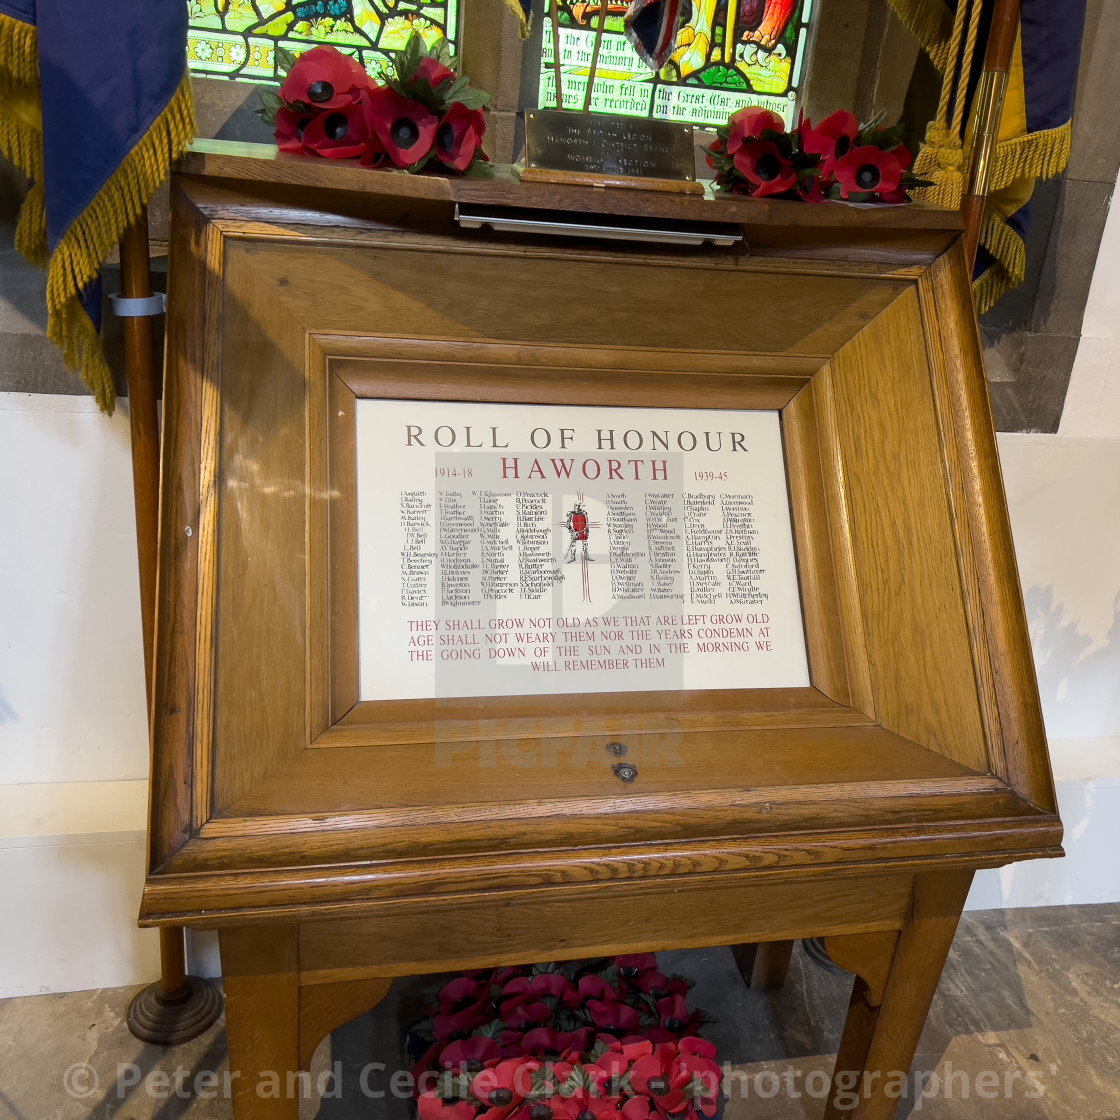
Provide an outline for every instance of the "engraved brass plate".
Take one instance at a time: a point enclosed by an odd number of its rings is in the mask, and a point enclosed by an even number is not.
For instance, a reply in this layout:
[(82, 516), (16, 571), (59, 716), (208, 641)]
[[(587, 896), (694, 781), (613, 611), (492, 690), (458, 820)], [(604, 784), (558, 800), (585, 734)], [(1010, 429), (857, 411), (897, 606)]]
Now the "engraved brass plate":
[(532, 110), (526, 113), (526, 138), (525, 161), (527, 169), (597, 175), (690, 181), (694, 179), (693, 127), (672, 122), (592, 113), (575, 113), (553, 110)]

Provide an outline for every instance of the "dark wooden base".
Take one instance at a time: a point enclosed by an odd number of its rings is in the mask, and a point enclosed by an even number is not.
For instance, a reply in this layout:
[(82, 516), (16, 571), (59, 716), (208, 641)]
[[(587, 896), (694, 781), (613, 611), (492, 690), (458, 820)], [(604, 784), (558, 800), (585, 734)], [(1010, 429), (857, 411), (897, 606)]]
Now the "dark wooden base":
[(127, 1014), (127, 1022), (130, 1032), (141, 1041), (162, 1045), (180, 1044), (200, 1036), (218, 1019), (223, 1009), (223, 998), (218, 986), (202, 978), (188, 976), (182, 987), (173, 992), (166, 992), (159, 980), (137, 994), (130, 1003)]

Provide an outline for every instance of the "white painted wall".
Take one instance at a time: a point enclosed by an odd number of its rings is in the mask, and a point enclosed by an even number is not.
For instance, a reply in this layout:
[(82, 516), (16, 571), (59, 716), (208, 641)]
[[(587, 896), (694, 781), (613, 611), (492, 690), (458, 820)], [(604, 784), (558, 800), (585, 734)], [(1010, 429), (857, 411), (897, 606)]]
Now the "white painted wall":
[(158, 975), (158, 935), (135, 928), (144, 868), (148, 759), (127, 411), (106, 420), (87, 397), (0, 394), (0, 887), (5, 917), (0, 922), (0, 997), (148, 981)]
[[(0, 996), (149, 982), (158, 974), (158, 938), (134, 927), (143, 876), (147, 755), (127, 409), (106, 420), (87, 398), (0, 394), (0, 888), (5, 914), (0, 924)], [(1120, 206), (1106, 226), (1061, 430), (1057, 435), (1001, 435), (999, 445), (1066, 834), (1067, 860), (1026, 863), (977, 876), (971, 907), (1120, 900), (1120, 655), (1120, 268)], [(201, 971), (217, 965), (210, 938), (201, 940), (196, 958)]]
[(1001, 434), (999, 446), (1053, 765), (1065, 830), (1066, 860), (1032, 862), (978, 875), (969, 903), (973, 908), (1120, 900), (1120, 752), (1120, 267), (1120, 209), (1114, 193), (1094, 272), (1061, 424), (1057, 435)]

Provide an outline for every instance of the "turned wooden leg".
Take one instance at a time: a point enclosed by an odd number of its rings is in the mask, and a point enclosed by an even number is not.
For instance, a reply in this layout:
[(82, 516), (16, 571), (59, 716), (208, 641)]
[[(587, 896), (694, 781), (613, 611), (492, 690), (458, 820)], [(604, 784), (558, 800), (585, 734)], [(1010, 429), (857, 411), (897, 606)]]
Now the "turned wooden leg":
[(786, 980), (794, 944), (794, 940), (742, 944), (731, 947), (740, 972), (748, 987), (761, 991), (781, 988)]
[(225, 998), (233, 1112), (235, 1120), (298, 1120), (300, 1092), (298, 929), (296, 925), (260, 927), (243, 927), (219, 931)]
[(932, 872), (916, 876), (908, 919), (901, 931), (826, 939), (829, 954), (840, 966), (857, 972), (825, 1114), (825, 1120), (890, 1120), (899, 1105), (899, 1096), (888, 1091), (901, 1075), (908, 1078), (913, 1057), (955, 933), (972, 878), (972, 872)]

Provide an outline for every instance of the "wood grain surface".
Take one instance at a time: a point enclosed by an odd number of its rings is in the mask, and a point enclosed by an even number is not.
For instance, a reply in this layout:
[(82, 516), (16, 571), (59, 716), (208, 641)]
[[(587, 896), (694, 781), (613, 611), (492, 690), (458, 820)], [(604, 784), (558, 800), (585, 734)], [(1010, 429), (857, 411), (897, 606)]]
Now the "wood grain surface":
[[(725, 200), (656, 200), (680, 217), (706, 206), (773, 231), (772, 256), (469, 237), (436, 208), (468, 184), (371, 177), (335, 181), (336, 223), (274, 190), (301, 190), (322, 168), (252, 158), (249, 189), (228, 178), (246, 162), (215, 153), (178, 180), (171, 336), (158, 655), (152, 870), (143, 905), (144, 921), (217, 924), (364, 913), (431, 893), (461, 900), (553, 890), (644, 894), (646, 883), (818, 882), (868, 869), (987, 866), (1059, 850), (1043, 741), (1023, 732), (1036, 697), (1022, 686), (1025, 643), (991, 441), (981, 433), (983, 380), (956, 256), (929, 256), (929, 235), (951, 235), (955, 220), (933, 211), (877, 212), (863, 225), (844, 207), (824, 217)], [(353, 402), (363, 397), (780, 409), (812, 679), (809, 689), (362, 703), (358, 700)], [(624, 787), (609, 770), (604, 742), (622, 735), (639, 761), (640, 780)], [(556, 190), (497, 180), (475, 197), (521, 191), (556, 202)], [(596, 291), (596, 315), (573, 314), (572, 293)], [(881, 260), (869, 262), (863, 250), (887, 236)]]

